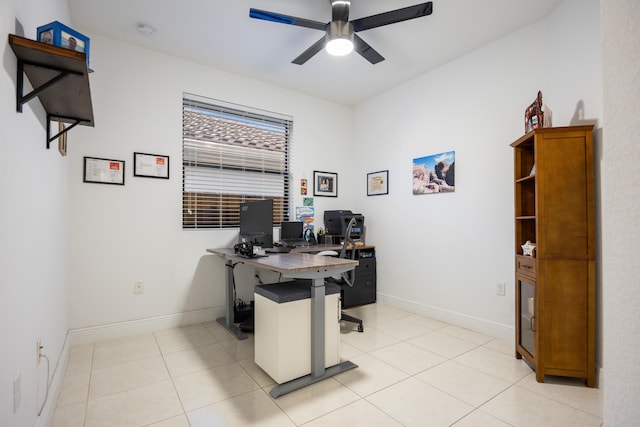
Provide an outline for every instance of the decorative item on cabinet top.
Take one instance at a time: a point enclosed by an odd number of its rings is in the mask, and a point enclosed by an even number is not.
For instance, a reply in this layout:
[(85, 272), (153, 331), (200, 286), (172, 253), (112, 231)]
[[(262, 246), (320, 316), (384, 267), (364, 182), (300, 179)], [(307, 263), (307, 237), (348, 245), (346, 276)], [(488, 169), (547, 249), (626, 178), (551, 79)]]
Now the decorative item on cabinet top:
[(525, 110), (525, 114), (524, 118), (525, 124), (525, 134), (535, 129), (545, 127), (552, 127), (552, 112), (547, 105), (543, 104), (541, 91), (538, 91), (537, 96), (533, 103), (528, 106)]
[(536, 244), (528, 240), (522, 245), (521, 246), (523, 250), (523, 255), (526, 256), (534, 256), (535, 252)]

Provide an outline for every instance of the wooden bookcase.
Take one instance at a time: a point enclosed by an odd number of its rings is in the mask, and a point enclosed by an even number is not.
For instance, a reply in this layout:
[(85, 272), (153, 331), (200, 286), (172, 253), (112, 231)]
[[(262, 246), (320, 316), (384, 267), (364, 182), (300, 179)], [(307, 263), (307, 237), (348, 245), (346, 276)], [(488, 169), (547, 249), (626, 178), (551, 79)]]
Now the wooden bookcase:
[[(525, 359), (536, 372), (537, 382), (544, 382), (545, 375), (584, 378), (587, 386), (595, 387), (595, 274), (593, 125), (552, 128), (542, 128), (531, 131), (511, 144), (514, 149), (515, 204), (516, 326), (516, 357)], [(522, 246), (528, 240), (536, 245), (533, 256), (524, 256)]]

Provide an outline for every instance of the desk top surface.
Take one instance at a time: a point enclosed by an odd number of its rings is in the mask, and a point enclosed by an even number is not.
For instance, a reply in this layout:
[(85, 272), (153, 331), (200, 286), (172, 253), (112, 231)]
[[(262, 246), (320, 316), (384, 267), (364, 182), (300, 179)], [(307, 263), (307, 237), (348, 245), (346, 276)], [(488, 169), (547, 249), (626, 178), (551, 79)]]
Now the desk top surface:
[(305, 249), (309, 252), (315, 252), (325, 250), (335, 250), (335, 245), (317, 245), (317, 246), (306, 248), (295, 248), (301, 250), (287, 253), (272, 253), (267, 256), (252, 258), (247, 258), (236, 255), (233, 248), (215, 248), (207, 249), (207, 252), (213, 253), (226, 259), (244, 263), (256, 267), (260, 267), (282, 273), (287, 273), (306, 272), (320, 270), (326, 270), (345, 269), (345, 267), (355, 267), (360, 263), (356, 260), (346, 259), (324, 256), (318, 256), (311, 253), (301, 251)]

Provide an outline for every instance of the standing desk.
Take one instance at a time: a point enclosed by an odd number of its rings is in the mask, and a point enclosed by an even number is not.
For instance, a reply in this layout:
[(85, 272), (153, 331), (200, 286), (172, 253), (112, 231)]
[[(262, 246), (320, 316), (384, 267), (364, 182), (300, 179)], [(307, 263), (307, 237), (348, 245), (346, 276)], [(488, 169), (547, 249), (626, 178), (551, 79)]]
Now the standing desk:
[[(246, 334), (233, 324), (233, 268), (235, 263), (241, 263), (256, 268), (274, 271), (286, 278), (311, 279), (311, 374), (276, 386), (270, 391), (270, 395), (274, 398), (356, 367), (354, 363), (346, 361), (325, 369), (324, 357), (325, 353), (325, 331), (324, 327), (325, 301), (325, 278), (354, 269), (359, 263), (355, 260), (318, 256), (304, 252), (295, 252), (276, 254), (270, 254), (266, 257), (246, 258), (236, 255), (232, 248), (208, 249), (206, 251), (215, 254), (226, 260), (225, 280), (226, 284), (226, 298), (225, 317), (216, 320), (239, 339), (246, 339)], [(311, 251), (318, 251), (336, 248), (326, 245), (318, 245), (303, 249)]]

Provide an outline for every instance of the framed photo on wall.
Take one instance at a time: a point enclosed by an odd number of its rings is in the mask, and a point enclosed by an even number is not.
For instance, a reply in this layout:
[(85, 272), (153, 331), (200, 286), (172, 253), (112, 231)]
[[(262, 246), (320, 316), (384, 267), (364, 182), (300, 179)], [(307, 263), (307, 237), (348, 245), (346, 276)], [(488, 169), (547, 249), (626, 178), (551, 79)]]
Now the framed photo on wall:
[(388, 170), (384, 170), (367, 174), (367, 196), (379, 195), (383, 195), (388, 194)]
[(333, 197), (337, 197), (338, 192), (337, 181), (338, 177), (337, 173), (318, 171), (314, 171), (314, 196)]
[(455, 150), (442, 153), (436, 154), (413, 159), (413, 195), (450, 193), (455, 192)]

